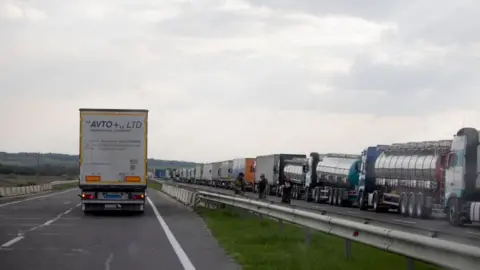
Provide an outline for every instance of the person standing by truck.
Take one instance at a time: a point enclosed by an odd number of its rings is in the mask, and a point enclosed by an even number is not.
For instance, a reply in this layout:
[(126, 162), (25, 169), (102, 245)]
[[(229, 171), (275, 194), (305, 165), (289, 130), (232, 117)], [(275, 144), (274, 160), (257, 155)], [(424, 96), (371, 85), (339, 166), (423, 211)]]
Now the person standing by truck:
[(237, 177), (234, 183), (234, 190), (235, 194), (243, 194), (244, 186), (244, 178), (243, 180), (244, 174), (241, 172), (240, 172)]
[(282, 197), (281, 202), (284, 203), (290, 204), (291, 202), (291, 198), (292, 182), (289, 177), (285, 177), (285, 180), (282, 186)]
[(266, 194), (265, 192), (268, 182), (268, 180), (266, 178), (264, 173), (262, 173), (260, 177), (261, 179), (259, 183), (259, 199), (263, 199), (266, 198)]

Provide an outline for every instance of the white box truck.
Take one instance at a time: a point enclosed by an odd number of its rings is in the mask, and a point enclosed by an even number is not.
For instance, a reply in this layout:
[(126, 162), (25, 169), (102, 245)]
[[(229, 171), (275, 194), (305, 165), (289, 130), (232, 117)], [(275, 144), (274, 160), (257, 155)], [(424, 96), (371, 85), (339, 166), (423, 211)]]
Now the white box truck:
[(80, 174), (79, 185), (82, 210), (86, 213), (91, 211), (110, 210), (116, 210), (144, 212), (147, 184), (147, 144), (148, 122), (148, 110), (102, 109), (80, 109), (80, 139), (79, 156)]

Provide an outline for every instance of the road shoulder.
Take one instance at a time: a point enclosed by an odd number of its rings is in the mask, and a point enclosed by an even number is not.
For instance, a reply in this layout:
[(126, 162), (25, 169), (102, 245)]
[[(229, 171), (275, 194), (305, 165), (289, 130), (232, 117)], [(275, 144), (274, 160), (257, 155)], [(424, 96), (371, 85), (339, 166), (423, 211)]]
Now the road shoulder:
[(213, 236), (202, 218), (191, 209), (185, 206), (161, 192), (156, 190), (150, 189), (148, 193), (150, 198), (161, 215), (193, 264), (197, 270), (209, 270), (214, 269), (231, 270), (242, 269), (225, 251)]

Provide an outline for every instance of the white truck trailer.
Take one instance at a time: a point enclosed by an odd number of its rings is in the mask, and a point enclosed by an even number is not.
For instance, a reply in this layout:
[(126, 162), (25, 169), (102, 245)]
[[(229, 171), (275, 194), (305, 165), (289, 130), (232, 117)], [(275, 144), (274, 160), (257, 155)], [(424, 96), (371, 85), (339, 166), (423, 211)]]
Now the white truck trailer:
[(212, 185), (212, 163), (205, 163), (202, 170), (202, 180), (201, 184), (206, 185)]
[(91, 211), (110, 210), (116, 210), (144, 212), (147, 184), (147, 154), (148, 110), (102, 109), (80, 109), (80, 141), (79, 154), (80, 176), (79, 185), (82, 210), (86, 213)]
[(204, 165), (202, 164), (197, 164), (195, 169), (194, 182), (195, 184), (199, 184), (202, 180), (203, 170)]

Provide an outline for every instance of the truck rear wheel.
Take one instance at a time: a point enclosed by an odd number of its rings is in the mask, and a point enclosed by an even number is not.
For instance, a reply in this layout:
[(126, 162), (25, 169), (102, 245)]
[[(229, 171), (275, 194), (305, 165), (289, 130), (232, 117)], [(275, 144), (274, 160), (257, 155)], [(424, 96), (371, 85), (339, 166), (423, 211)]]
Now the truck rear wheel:
[(425, 203), (428, 198), (423, 193), (419, 192), (417, 195), (416, 204), (417, 202), (416, 209), (417, 207), (416, 213), (418, 218), (424, 219), (429, 217), (431, 213), (431, 208), (430, 208), (426, 205), (429, 205)]
[(342, 202), (341, 191), (341, 189), (335, 189), (335, 205), (337, 206), (341, 206)]
[(416, 207), (417, 202), (416, 201), (416, 197), (414, 193), (410, 193), (408, 196), (408, 215), (413, 218), (417, 216)]
[(358, 206), (360, 210), (366, 210), (367, 208), (365, 204), (365, 194), (363, 190), (359, 192), (358, 199)]
[(401, 193), (400, 197), (399, 208), (400, 211), (399, 211), (402, 216), (408, 216), (408, 198), (406, 193)]
[(453, 198), (448, 201), (448, 217), (449, 223), (453, 226), (458, 226), (463, 225), (461, 220), (460, 213), (459, 209), (460, 209), (459, 201), (457, 198)]
[(305, 187), (305, 198), (304, 198), (306, 202), (307, 202), (311, 201), (311, 197), (313, 197), (311, 193), (313, 191), (309, 190), (311, 189), (307, 187), (306, 189)]

